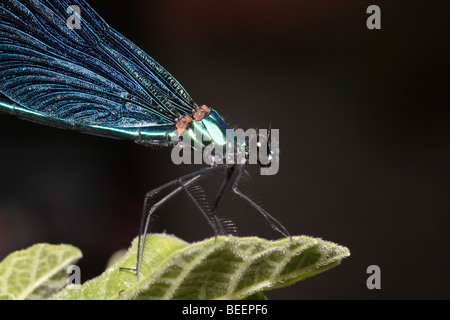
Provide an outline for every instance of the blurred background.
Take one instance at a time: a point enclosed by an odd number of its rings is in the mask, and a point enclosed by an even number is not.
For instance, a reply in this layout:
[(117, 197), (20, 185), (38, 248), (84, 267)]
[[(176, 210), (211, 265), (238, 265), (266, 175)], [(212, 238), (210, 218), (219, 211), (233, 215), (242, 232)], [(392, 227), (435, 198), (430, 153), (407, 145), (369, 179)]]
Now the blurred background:
[[(252, 178), (241, 188), (284, 224), (293, 235), (307, 235), (338, 243), (351, 249), (351, 256), (338, 267), (289, 287), (268, 292), (269, 299), (450, 299), (449, 254), (450, 196), (450, 128), (447, 87), (449, 83), (446, 69), (449, 29), (444, 22), (448, 17), (449, 2), (373, 1), (298, 1), (218, 0), (122, 1), (90, 0), (90, 4), (107, 22), (152, 56), (180, 81), (197, 103), (214, 107), (231, 125), (246, 129), (271, 127), (280, 130), (280, 171), (275, 176), (260, 176), (258, 168), (249, 168)], [(118, 250), (127, 248), (138, 232), (143, 197), (147, 191), (199, 168), (191, 165), (176, 166), (171, 162), (169, 149), (152, 150), (136, 144), (47, 127), (0, 113), (0, 260), (11, 252), (39, 242), (68, 243), (80, 248), (85, 256), (79, 263), (83, 282), (101, 273), (111, 255)], [(198, 241), (213, 235), (213, 231), (186, 198), (181, 197), (162, 210), (156, 231), (170, 233), (188, 241)], [(254, 235), (269, 239), (280, 238), (251, 207), (226, 192), (219, 213), (236, 221), (241, 236)], [(368, 30), (366, 9), (371, 3), (381, 7), (381, 30)], [(368, 290), (366, 268), (377, 264), (381, 270), (381, 290)], [(207, 180), (205, 189), (212, 198), (220, 183), (220, 177)]]

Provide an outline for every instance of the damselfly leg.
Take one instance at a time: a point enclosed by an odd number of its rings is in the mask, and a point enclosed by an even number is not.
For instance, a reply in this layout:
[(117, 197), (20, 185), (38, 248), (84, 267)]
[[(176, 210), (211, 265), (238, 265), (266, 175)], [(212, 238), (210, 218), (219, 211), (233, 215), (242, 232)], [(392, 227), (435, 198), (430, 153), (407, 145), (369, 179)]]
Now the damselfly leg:
[(268, 222), (271, 227), (275, 230), (279, 232), (286, 237), (291, 237), (290, 234), (284, 226), (276, 219), (260, 206), (253, 201), (246, 195), (241, 192), (238, 188), (239, 183), (245, 170), (245, 164), (241, 164), (238, 172), (234, 180), (232, 187), (232, 191), (241, 198), (246, 201), (262, 215)]
[[(142, 264), (146, 238), (151, 219), (155, 212), (163, 205), (182, 192), (186, 194), (196, 206), (213, 229), (216, 237), (220, 234), (227, 235), (226, 229), (222, 224), (216, 213), (219, 202), (227, 185), (232, 181), (232, 191), (242, 199), (246, 201), (262, 215), (273, 229), (279, 232), (286, 237), (291, 237), (286, 228), (276, 219), (247, 196), (238, 189), (239, 183), (245, 171), (245, 164), (239, 165), (239, 169), (233, 180), (232, 178), (236, 165), (225, 164), (201, 169), (195, 172), (172, 181), (147, 193), (144, 202), (141, 220), (138, 244), (136, 268), (121, 268), (123, 269), (132, 270), (137, 272), (138, 281), (140, 278), (140, 273)], [(207, 212), (204, 207), (199, 204), (199, 202), (189, 190), (189, 187), (197, 183), (203, 178), (211, 174), (220, 172), (226, 170), (226, 176), (221, 185), (216, 196), (211, 212)], [(156, 195), (171, 188), (175, 188), (170, 192), (155, 203), (151, 201)]]
[[(233, 182), (232, 187), (232, 191), (242, 199), (249, 203), (253, 207), (259, 212), (263, 215), (273, 229), (279, 232), (286, 237), (290, 237), (290, 234), (284, 226), (276, 219), (260, 206), (257, 204), (246, 195), (244, 194), (238, 189), (239, 183), (245, 171), (245, 164), (241, 164), (238, 172)], [(225, 188), (231, 180), (236, 165), (230, 166), (227, 171), (227, 175), (222, 184), (216, 197), (214, 204), (212, 208), (212, 213), (215, 217), (218, 204), (223, 193)]]
[[(152, 217), (158, 209), (181, 192), (184, 191), (193, 202), (213, 229), (217, 237), (220, 234), (227, 234), (226, 230), (217, 216), (206, 211), (206, 210), (189, 190), (189, 187), (199, 182), (200, 179), (212, 173), (225, 170), (232, 165), (225, 164), (212, 167), (204, 168), (192, 173), (172, 181), (148, 192), (145, 197), (141, 219), (139, 236), (137, 254), (137, 261), (136, 268), (120, 268), (123, 269), (136, 271), (139, 281), (146, 237), (151, 220)], [(158, 194), (172, 188), (176, 188), (155, 203), (152, 202), (153, 198)], [(213, 219), (212, 220), (208, 214), (212, 215)]]
[(212, 213), (214, 217), (218, 217), (216, 216), (216, 212), (218, 205), (219, 202), (225, 189), (229, 182), (234, 171), (235, 165), (233, 165), (227, 169), (227, 173), (225, 178), (221, 186), (218, 191), (218, 193), (216, 196), (212, 209)]

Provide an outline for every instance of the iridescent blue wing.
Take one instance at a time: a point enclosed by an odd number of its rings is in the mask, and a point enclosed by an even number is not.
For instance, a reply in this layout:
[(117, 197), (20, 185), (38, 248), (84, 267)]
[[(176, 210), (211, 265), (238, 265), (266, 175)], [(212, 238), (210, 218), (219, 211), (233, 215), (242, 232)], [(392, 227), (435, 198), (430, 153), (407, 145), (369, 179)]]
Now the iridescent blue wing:
[[(172, 125), (178, 116), (191, 112), (194, 102), (184, 89), (166, 70), (129, 40), (107, 25), (97, 13), (83, 0), (62, 0), (58, 1), (32, 0), (0, 0), (0, 90), (9, 98), (21, 106), (18, 110), (23, 110), (65, 123), (70, 123), (74, 125), (122, 128)], [(79, 19), (79, 29), (70, 27), (70, 19)], [(80, 10), (80, 16), (76, 12), (69, 6), (77, 6)]]

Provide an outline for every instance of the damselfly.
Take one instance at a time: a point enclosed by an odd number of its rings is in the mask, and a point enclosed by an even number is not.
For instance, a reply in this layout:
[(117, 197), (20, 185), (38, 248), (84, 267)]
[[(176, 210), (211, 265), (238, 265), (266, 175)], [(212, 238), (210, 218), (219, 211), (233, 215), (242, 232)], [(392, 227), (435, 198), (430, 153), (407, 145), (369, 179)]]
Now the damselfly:
[[(0, 110), (33, 121), (60, 128), (76, 130), (96, 135), (130, 140), (149, 147), (174, 147), (182, 136), (199, 141), (195, 134), (183, 135), (194, 127), (201, 131), (201, 148), (224, 143), (229, 126), (215, 110), (204, 105), (197, 105), (180, 83), (159, 64), (130, 41), (112, 28), (83, 0), (0, 0), (0, 91), (11, 101), (0, 101)], [(215, 164), (170, 182), (146, 194), (141, 219), (136, 269), (139, 278), (146, 235), (152, 215), (166, 202), (182, 191), (193, 201), (214, 230), (215, 234), (226, 234), (226, 229), (216, 214), (217, 206), (226, 186), (231, 183), (233, 192), (261, 213), (273, 228), (286, 236), (290, 235), (282, 224), (238, 189), (239, 182), (245, 171), (246, 161), (234, 163)], [(226, 173), (211, 209), (207, 209), (199, 203), (189, 188), (205, 176), (217, 172)], [(154, 196), (165, 192), (165, 196), (155, 203), (150, 203)], [(241, 147), (246, 154), (248, 146), (245, 142)]]

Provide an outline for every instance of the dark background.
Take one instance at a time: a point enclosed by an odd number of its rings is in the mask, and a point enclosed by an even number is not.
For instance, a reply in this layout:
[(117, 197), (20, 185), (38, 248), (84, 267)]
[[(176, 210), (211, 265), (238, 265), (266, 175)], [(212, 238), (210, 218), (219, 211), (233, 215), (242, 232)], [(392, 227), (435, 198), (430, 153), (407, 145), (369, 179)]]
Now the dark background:
[[(444, 1), (417, 2), (405, 1), (301, 1), (222, 0), (158, 1), (102, 1), (89, 1), (106, 21), (151, 55), (179, 80), (197, 102), (216, 108), (231, 125), (246, 129), (272, 127), (280, 130), (280, 172), (274, 176), (260, 176), (256, 168), (251, 169), (252, 179), (242, 188), (285, 224), (292, 234), (319, 237), (348, 247), (352, 255), (336, 268), (287, 288), (271, 291), (266, 295), (271, 299), (450, 299), (449, 277), (449, 154), (450, 130), (447, 88), (449, 83), (445, 67), (448, 38), (448, 4)], [(189, 165), (175, 166), (170, 159), (170, 150), (153, 150), (130, 143), (47, 127), (0, 114), (0, 260), (14, 250), (25, 248), (37, 242), (70, 243), (80, 248), (85, 256), (79, 263), (84, 281), (102, 272), (110, 255), (119, 249), (126, 248), (137, 234), (142, 202), (146, 191), (197, 169)], [(165, 230), (189, 241), (197, 241), (214, 234), (192, 205), (181, 198), (162, 212), (157, 232)], [(233, 218), (239, 227), (239, 235), (255, 235), (271, 239), (279, 238), (249, 206), (226, 193), (220, 213)], [(368, 30), (366, 8), (373, 3), (381, 7), (382, 30)], [(381, 268), (381, 290), (370, 290), (366, 288), (367, 267), (374, 264)], [(213, 196), (220, 181), (213, 178), (204, 188)]]

